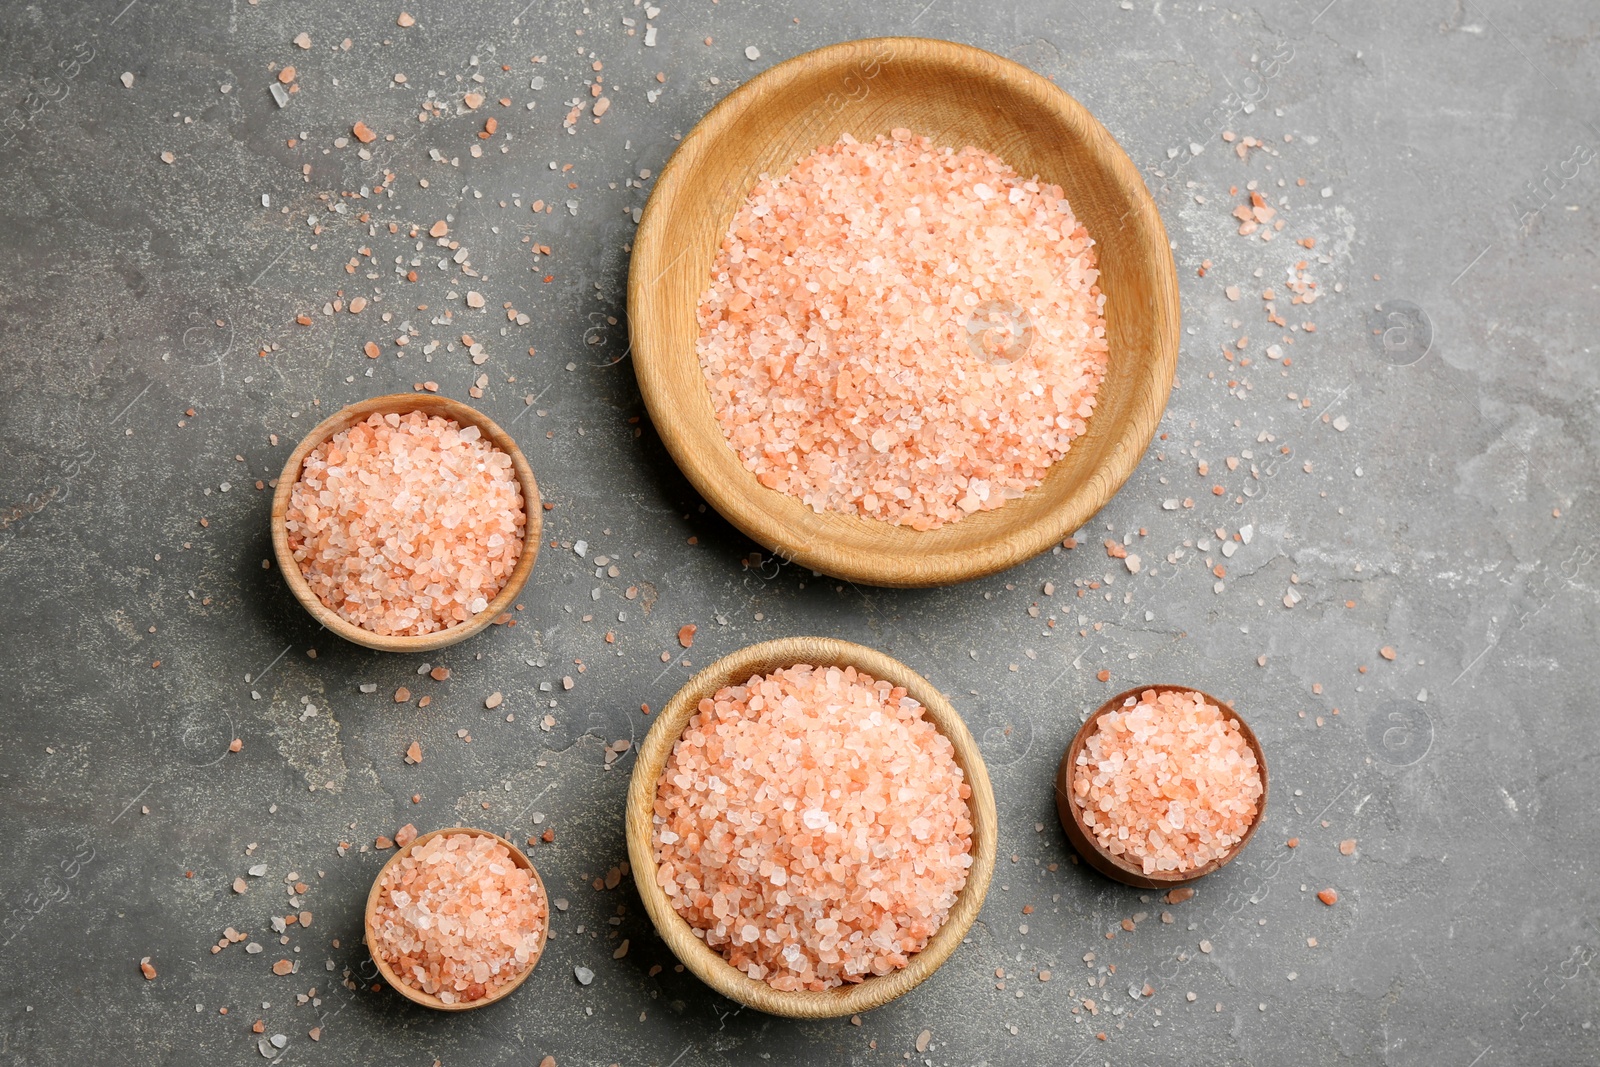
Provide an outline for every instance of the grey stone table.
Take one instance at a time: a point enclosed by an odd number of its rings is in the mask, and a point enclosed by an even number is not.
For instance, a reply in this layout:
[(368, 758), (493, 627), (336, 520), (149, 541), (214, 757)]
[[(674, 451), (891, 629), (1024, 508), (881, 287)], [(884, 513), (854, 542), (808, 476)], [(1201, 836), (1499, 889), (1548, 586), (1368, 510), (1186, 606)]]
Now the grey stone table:
[[(1588, 681), (1596, 640), (1600, 137), (1600, 22), (1591, 3), (1516, 5), (1505, 0), (1188, 2), (611, 2), (337, 5), (268, 0), (67, 0), (0, 13), (0, 320), (4, 325), (0, 545), (2, 1061), (19, 1064), (434, 1064), (1061, 1063), (1519, 1064), (1596, 1062), (1599, 750)], [(924, 591), (858, 589), (768, 559), (696, 499), (645, 420), (628, 358), (624, 281), (636, 214), (676, 140), (728, 90), (773, 63), (831, 41), (895, 33), (970, 41), (1054, 77), (1110, 127), (1145, 173), (1173, 237), (1185, 307), (1180, 376), (1158, 440), (1119, 496), (1065, 549), (964, 587)], [(996, 881), (972, 938), (926, 986), (863, 1019), (801, 1024), (741, 1011), (675, 968), (630, 887), (592, 888), (625, 859), (621, 807), (633, 750), (606, 761), (695, 668), (750, 641), (800, 632), (837, 634), (900, 655), (950, 693), (983, 744), (1002, 810)], [(319, 632), (265, 561), (270, 486), (294, 441), (342, 403), (429, 380), (512, 428), (555, 507), (518, 622), (427, 658), (452, 679), (418, 677), (422, 658), (372, 654)], [(1110, 883), (1075, 863), (1054, 816), (1050, 776), (1081, 716), (1119, 687), (1183, 680), (1234, 700), (1262, 738), (1274, 776), (1265, 826), (1245, 854), (1178, 905)], [(372, 986), (359, 911), (383, 855), (373, 842), (406, 822), (555, 836), (531, 850), (562, 910), (545, 961), (511, 1000), (462, 1017), (427, 1014)], [(406, 235), (446, 218), (462, 255)], [(1275, 218), (1241, 235), (1251, 181)], [(248, 937), (212, 953), (229, 926)]]

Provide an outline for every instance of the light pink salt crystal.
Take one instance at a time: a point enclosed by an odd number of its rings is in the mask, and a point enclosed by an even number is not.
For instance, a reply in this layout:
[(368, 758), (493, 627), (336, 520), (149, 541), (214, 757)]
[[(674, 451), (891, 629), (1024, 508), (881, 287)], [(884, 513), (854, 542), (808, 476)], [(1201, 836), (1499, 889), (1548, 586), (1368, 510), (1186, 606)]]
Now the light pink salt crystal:
[(971, 793), (949, 743), (905, 690), (848, 668), (801, 665), (758, 676), (704, 699), (673, 749), (658, 785), (653, 817), (657, 879), (674, 907), (709, 945), (742, 972), (782, 990), (821, 990), (902, 969), (943, 923), (965, 883), (972, 861)]
[(997, 157), (976, 148), (942, 149), (904, 129), (892, 137), (861, 143), (849, 137), (809, 154), (780, 178), (758, 181), (730, 224), (698, 307), (698, 354), (724, 438), (762, 485), (795, 496), (810, 506), (929, 530), (1002, 505), (1038, 484), (1085, 429), (1107, 366), (1108, 348), (1094, 244), (1056, 185), (1022, 178)]
[(1100, 717), (1077, 758), (1072, 780), (1072, 799), (1097, 842), (1113, 855), (1125, 856), (1141, 865), (1144, 874), (1186, 872), (1228, 855), (1254, 823), (1264, 791), (1259, 765), (1236, 722), (1198, 693), (1148, 690)]
[(514, 981), (537, 962), (548, 911), (546, 898), (531, 873), (519, 866), (505, 846), (492, 838), (475, 834), (457, 833), (432, 837), (384, 870), (372, 925), (374, 938), (369, 951), (383, 959), (402, 983), (452, 1004), (481, 1000)]
[(483, 439), (477, 426), (463, 427), (444, 417), (415, 413), (376, 415), (323, 442), (307, 456), (284, 517), (290, 549), (311, 589), (325, 605), (353, 624), (378, 634), (416, 636), (454, 627), (481, 613), (504, 586), (521, 555), (527, 520), (522, 491), (510, 457)]

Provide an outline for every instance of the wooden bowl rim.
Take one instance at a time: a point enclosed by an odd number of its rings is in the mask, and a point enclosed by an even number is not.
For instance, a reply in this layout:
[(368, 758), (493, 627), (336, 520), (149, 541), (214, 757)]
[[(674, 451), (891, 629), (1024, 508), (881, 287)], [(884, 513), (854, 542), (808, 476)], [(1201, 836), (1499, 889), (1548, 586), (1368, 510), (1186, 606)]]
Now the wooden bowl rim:
[[(1058, 814), (1069, 839), (1079, 853), (1090, 865), (1112, 879), (1141, 888), (1169, 888), (1198, 880), (1232, 861), (1247, 845), (1261, 823), (1266, 809), (1269, 783), (1267, 765), (1258, 739), (1247, 723), (1230, 704), (1192, 686), (1166, 683), (1136, 686), (1107, 700), (1080, 727), (1059, 763), (1055, 786)], [(1254, 819), (1239, 842), (1225, 855), (1191, 871), (1145, 874), (1141, 867), (1104, 850), (1083, 822), (1078, 806), (1072, 800), (1070, 782), (1075, 761), (1102, 715), (1122, 707), (1129, 697), (1137, 698), (1148, 691), (1197, 693), (1208, 703), (1220, 709), (1224, 716), (1238, 723), (1241, 734), (1256, 757), (1263, 789)]]
[[(646, 278), (641, 266), (673, 228), (663, 204), (682, 195), (676, 186), (693, 179), (682, 175), (701, 143), (721, 136), (743, 111), (784, 93), (813, 65), (859, 59), (866, 48), (880, 47), (955, 66), (983, 68), (1009, 88), (1087, 132), (1096, 158), (1131, 205), (1124, 218), (1135, 217), (1148, 229), (1147, 255), (1153, 249), (1153, 285), (1164, 294), (1171, 315), (1156, 333), (1140, 376), (1160, 402), (1150, 411), (1133, 410), (1114, 430), (1105, 458), (1084, 473), (1078, 488), (1059, 505), (1020, 527), (998, 527), (982, 544), (1004, 544), (1006, 548), (974, 566), (971, 547), (859, 550), (838, 558), (812, 549), (822, 535), (791, 545), (792, 524), (754, 504), (759, 492), (777, 492), (749, 479), (726, 479), (700, 462), (679, 422), (687, 413), (677, 397), (640, 368), (694, 357), (653, 338), (655, 331), (644, 315), (629, 316), (630, 338), (637, 379), (653, 424), (675, 462), (697, 491), (737, 528), (762, 545), (788, 559), (839, 578), (882, 586), (929, 587), (969, 581), (1005, 570), (1044, 551), (1091, 519), (1121, 488), (1137, 466), (1159, 426), (1175, 376), (1179, 349), (1180, 309), (1175, 265), (1165, 225), (1140, 173), (1116, 138), (1079, 102), (1057, 84), (1016, 62), (968, 44), (908, 36), (855, 39), (818, 48), (777, 64), (742, 84), (717, 103), (684, 137), (658, 175), (635, 235), (627, 285), (630, 308), (646, 308), (646, 294), (658, 278)], [(883, 521), (858, 517), (863, 524)]]
[[(396, 393), (374, 397), (345, 406), (312, 428), (287, 458), (275, 490), (270, 519), (273, 546), (278, 568), (297, 600), (321, 625), (351, 643), (386, 652), (425, 652), (452, 645), (477, 634), (509, 610), (530, 576), (539, 552), (542, 529), (541, 496), (530, 465), (512, 437), (484, 413), (451, 398), (432, 394)], [(310, 588), (290, 550), (285, 517), (293, 487), (299, 479), (306, 456), (323, 441), (376, 413), (406, 414), (418, 410), (447, 417), (462, 425), (476, 425), (494, 446), (511, 457), (523, 493), (526, 516), (523, 551), (501, 591), (476, 618), (444, 630), (420, 636), (379, 635), (351, 623), (324, 604)]]
[[(533, 971), (542, 958), (550, 927), (550, 900), (541, 877), (529, 858), (511, 841), (490, 831), (466, 827), (452, 827), (432, 831), (419, 836), (409, 844), (399, 849), (384, 864), (374, 879), (367, 898), (364, 919), (364, 934), (369, 953), (380, 975), (388, 985), (407, 999), (421, 1006), (443, 1011), (466, 1011), (489, 1005), (503, 999), (519, 987)], [(515, 980), (488, 996), (475, 1001), (446, 1004), (434, 995), (415, 989), (399, 980), (388, 963), (371, 949), (374, 944), (373, 919), (383, 878), (390, 868), (413, 849), (438, 835), (465, 834), (490, 837), (507, 847), (518, 866), (530, 872), (544, 902), (544, 918), (537, 951), (528, 965)]]
[[(693, 676), (662, 709), (639, 751), (628, 790), (626, 832), (632, 874), (645, 907), (659, 934), (686, 967), (721, 995), (772, 1015), (819, 1020), (875, 1009), (909, 991), (933, 974), (962, 942), (981, 909), (993, 873), (998, 837), (998, 814), (989, 777), (976, 742), (955, 709), (929, 680), (889, 655), (848, 641), (818, 637), (791, 637), (756, 643), (719, 659)], [(902, 686), (925, 707), (928, 719), (952, 744), (972, 795), (968, 802), (973, 824), (973, 864), (952, 911), (924, 948), (899, 971), (824, 991), (781, 991), (736, 969), (694, 934), (687, 921), (676, 912), (655, 880), (657, 866), (651, 841), (654, 799), (665, 763), (701, 699), (730, 684), (741, 684), (755, 674), (802, 663), (818, 666), (852, 666), (878, 680)]]

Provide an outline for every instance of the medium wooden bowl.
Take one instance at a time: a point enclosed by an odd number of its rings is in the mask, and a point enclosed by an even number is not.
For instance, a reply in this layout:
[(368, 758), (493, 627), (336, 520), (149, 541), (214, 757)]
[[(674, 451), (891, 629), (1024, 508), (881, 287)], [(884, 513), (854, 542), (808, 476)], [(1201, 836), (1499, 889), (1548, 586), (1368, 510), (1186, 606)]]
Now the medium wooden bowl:
[[(1048, 549), (1081, 526), (1119, 489), (1144, 453), (1165, 408), (1178, 357), (1179, 303), (1175, 269), (1165, 228), (1137, 170), (1109, 132), (1064, 90), (1016, 63), (971, 46), (918, 38), (883, 38), (835, 44), (778, 64), (729, 94), (685, 137), (657, 180), (634, 241), (628, 287), (630, 338), (640, 390), (666, 447), (695, 488), (736, 527), (775, 553), (830, 575), (875, 585), (917, 587), (965, 581), (1002, 570)], [(1109, 365), (1088, 428), (1038, 487), (1018, 499), (930, 532), (835, 512), (816, 514), (799, 499), (761, 485), (724, 439), (697, 356), (696, 309), (722, 240), (739, 205), (762, 174), (780, 175), (813, 149), (833, 143), (846, 131), (864, 142), (901, 126), (957, 149), (971, 144), (995, 152), (1019, 173), (1058, 183), (1097, 246), (1110, 350)]]
[[(271, 513), (272, 540), (278, 566), (295, 597), (322, 626), (350, 642), (385, 652), (424, 652), (455, 644), (483, 630), (512, 606), (532, 570), (538, 554), (542, 527), (541, 497), (531, 468), (512, 437), (486, 415), (458, 401), (431, 394), (388, 394), (349, 405), (314, 427), (289, 456), (277, 483)], [(459, 625), (421, 636), (383, 636), (353, 624), (325, 605), (309, 586), (290, 550), (285, 520), (292, 490), (299, 478), (306, 456), (328, 438), (376, 414), (404, 414), (415, 411), (450, 418), (462, 426), (477, 425), (487, 441), (510, 456), (522, 490), (527, 518), (523, 550), (504, 587), (481, 614)]]
[[(811, 1019), (843, 1016), (876, 1008), (904, 994), (930, 976), (960, 944), (980, 910), (993, 873), (997, 839), (997, 811), (988, 775), (977, 745), (958, 713), (930, 682), (898, 660), (863, 646), (830, 638), (798, 637), (758, 643), (718, 660), (695, 675), (663, 709), (639, 751), (627, 796), (626, 832), (630, 862), (637, 888), (656, 929), (679, 959), (705, 983), (724, 996), (772, 1015)], [(654, 800), (665, 763), (701, 700), (726, 686), (741, 684), (755, 675), (801, 663), (823, 666), (853, 666), (874, 678), (902, 686), (925, 707), (928, 719), (954, 746), (954, 757), (973, 793), (968, 802), (973, 824), (973, 865), (963, 888), (943, 925), (905, 967), (892, 973), (824, 991), (781, 991), (742, 973), (701, 940), (674, 908), (656, 881), (657, 867), (652, 841)]]
[(503, 999), (521, 985), (539, 963), (548, 936), (550, 920), (549, 898), (538, 872), (526, 855), (512, 842), (491, 832), (472, 828), (457, 827), (437, 830), (419, 836), (410, 844), (398, 850), (383, 866), (374, 881), (366, 902), (364, 922), (365, 937), (369, 950), (374, 943), (373, 920), (384, 874), (411, 850), (437, 836), (455, 834), (466, 834), (491, 838), (508, 848), (515, 863), (531, 874), (545, 903), (544, 922), (537, 951), (527, 967), (517, 979), (488, 996), (472, 1002), (445, 1003), (435, 996), (416, 989), (400, 981), (387, 962), (372, 952), (372, 959), (380, 975), (388, 985), (407, 999), (422, 1006), (444, 1011), (465, 1011), (485, 1006)]
[[(1136, 687), (1111, 698), (1086, 720), (1073, 739), (1059, 765), (1055, 789), (1058, 816), (1069, 839), (1078, 853), (1094, 868), (1112, 879), (1137, 887), (1157, 889), (1174, 887), (1204, 877), (1229, 862), (1241, 852), (1261, 823), (1267, 800), (1268, 774), (1263, 752), (1253, 731), (1229, 704), (1190, 686), (1159, 684)], [(1263, 789), (1254, 821), (1238, 843), (1223, 857), (1189, 871), (1145, 874), (1141, 866), (1105, 850), (1082, 820), (1081, 811), (1071, 798), (1071, 776), (1077, 759), (1087, 740), (1097, 728), (1100, 717), (1123, 706), (1126, 700), (1152, 690), (1156, 692), (1198, 693), (1208, 703), (1220, 709), (1224, 716), (1238, 723), (1241, 735), (1256, 757)]]

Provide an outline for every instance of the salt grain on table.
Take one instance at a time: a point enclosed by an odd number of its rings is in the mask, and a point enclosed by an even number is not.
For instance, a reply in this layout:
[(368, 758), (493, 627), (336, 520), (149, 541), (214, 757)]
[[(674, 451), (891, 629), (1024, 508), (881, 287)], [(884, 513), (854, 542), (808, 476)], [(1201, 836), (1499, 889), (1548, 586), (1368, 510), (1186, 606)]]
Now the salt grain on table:
[(1107, 365), (1107, 343), (1093, 242), (1073, 215), (1060, 187), (1022, 178), (993, 154), (971, 147), (956, 151), (899, 129), (866, 144), (848, 136), (809, 155), (784, 176), (759, 182), (733, 218), (698, 308), (698, 352), (722, 432), (747, 469), (765, 486), (797, 497), (817, 512), (836, 511), (929, 530), (996, 507), (1036, 486), (1085, 428)]
[(663, 769), (654, 807), (652, 844), (658, 864), (656, 878), (672, 905), (710, 945), (741, 971), (780, 990), (821, 990), (902, 969), (942, 924), (966, 882), (972, 859), (971, 793), (949, 743), (904, 689), (847, 669), (798, 665), (721, 690), (701, 702)]

